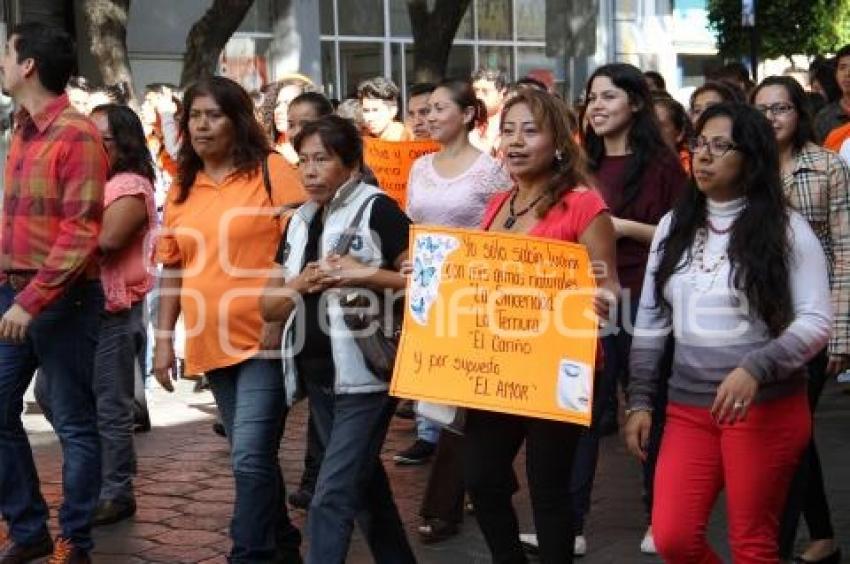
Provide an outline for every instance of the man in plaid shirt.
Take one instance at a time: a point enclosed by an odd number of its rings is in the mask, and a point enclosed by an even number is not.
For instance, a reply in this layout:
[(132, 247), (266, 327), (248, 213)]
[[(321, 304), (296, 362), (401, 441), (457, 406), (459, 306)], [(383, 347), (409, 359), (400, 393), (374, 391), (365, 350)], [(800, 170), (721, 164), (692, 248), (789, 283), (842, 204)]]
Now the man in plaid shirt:
[[(91, 523), (100, 488), (100, 449), (92, 385), (93, 363), (103, 299), (95, 256), (102, 213), (103, 189), (108, 170), (107, 158), (95, 126), (71, 108), (63, 91), (74, 66), (74, 46), (67, 33), (35, 22), (14, 27), (1, 60), (3, 87), (20, 106), (6, 166), (0, 242), (0, 456), (0, 512), (8, 524), (9, 539), (0, 549), (0, 564), (23, 563), (53, 553), (53, 562), (87, 563), (92, 546)], [(47, 529), (48, 508), (40, 492), (32, 452), (21, 419), (22, 397), (38, 367), (49, 382), (48, 402), (54, 426), (63, 448), (63, 503), (58, 514), (62, 534), (53, 543)]]

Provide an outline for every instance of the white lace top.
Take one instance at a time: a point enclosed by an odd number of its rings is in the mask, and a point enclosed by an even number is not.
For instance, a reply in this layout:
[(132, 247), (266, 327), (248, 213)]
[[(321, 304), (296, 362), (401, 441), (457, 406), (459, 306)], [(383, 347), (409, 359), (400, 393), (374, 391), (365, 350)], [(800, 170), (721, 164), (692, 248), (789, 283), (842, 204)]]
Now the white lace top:
[(463, 174), (450, 178), (442, 177), (433, 166), (434, 154), (424, 155), (415, 161), (410, 172), (407, 191), (407, 213), (415, 223), (424, 223), (463, 228), (479, 227), (487, 204), (494, 194), (510, 189), (511, 185), (510, 177), (501, 164), (483, 152)]

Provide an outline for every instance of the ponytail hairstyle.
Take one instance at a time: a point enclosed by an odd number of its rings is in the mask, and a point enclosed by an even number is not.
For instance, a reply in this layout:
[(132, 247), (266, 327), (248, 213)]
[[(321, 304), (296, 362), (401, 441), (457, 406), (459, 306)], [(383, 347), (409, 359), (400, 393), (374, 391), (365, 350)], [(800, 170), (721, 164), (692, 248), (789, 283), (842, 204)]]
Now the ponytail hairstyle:
[(473, 110), (473, 117), (466, 125), (467, 130), (471, 131), (476, 127), (487, 122), (487, 112), (485, 104), (476, 96), (471, 82), (467, 80), (457, 79), (445, 79), (437, 84), (435, 90), (438, 88), (445, 88), (450, 94), (451, 100), (460, 108), (462, 112), (471, 107)]
[(577, 186), (592, 187), (592, 183), (584, 154), (574, 137), (569, 118), (570, 111), (566, 103), (557, 97), (533, 88), (523, 88), (505, 102), (501, 115), (502, 127), (510, 109), (518, 105), (525, 105), (533, 116), (534, 122), (539, 131), (551, 133), (555, 150), (552, 156), (551, 178), (544, 190), (544, 197), (534, 210), (538, 218), (543, 218), (555, 205), (563, 205), (563, 197)]

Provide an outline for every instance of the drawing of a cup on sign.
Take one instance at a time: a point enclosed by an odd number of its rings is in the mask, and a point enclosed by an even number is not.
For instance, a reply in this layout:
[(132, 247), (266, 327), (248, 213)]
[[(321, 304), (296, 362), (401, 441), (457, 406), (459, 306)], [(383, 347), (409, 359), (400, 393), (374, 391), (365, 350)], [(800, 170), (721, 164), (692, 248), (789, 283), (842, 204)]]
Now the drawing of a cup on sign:
[(421, 325), (427, 325), (430, 308), (437, 299), (444, 264), (450, 254), (460, 247), (459, 241), (454, 236), (430, 234), (418, 234), (414, 242), (414, 258), (413, 279), (409, 289), (408, 303), (412, 318)]
[(557, 388), (556, 392), (558, 405), (562, 409), (586, 413), (590, 412), (590, 368), (587, 364), (567, 359), (562, 359), (559, 364)]

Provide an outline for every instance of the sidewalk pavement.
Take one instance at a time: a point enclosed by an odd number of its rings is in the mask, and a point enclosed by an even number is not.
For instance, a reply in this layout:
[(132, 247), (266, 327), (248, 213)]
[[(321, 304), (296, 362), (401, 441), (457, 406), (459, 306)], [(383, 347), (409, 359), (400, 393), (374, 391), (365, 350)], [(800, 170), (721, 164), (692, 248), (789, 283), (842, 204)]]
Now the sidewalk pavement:
[[(157, 388), (151, 404), (153, 432), (137, 436), (138, 464), (137, 491), (138, 513), (132, 520), (96, 530), (94, 560), (96, 564), (173, 563), (224, 563), (229, 544), (227, 529), (234, 495), (226, 441), (211, 432), (215, 409), (210, 393), (192, 393), (192, 382), (178, 382), (178, 391), (171, 395)], [(578, 561), (588, 564), (661, 562), (657, 558), (640, 555), (638, 548), (646, 525), (640, 498), (641, 484), (639, 464), (627, 454), (619, 437), (611, 436), (603, 439), (591, 513), (587, 521), (588, 556)], [(398, 505), (419, 561), (424, 564), (477, 564), (490, 562), (489, 554), (473, 517), (468, 517), (458, 536), (437, 545), (423, 546), (416, 537), (419, 505), (430, 466), (395, 467), (391, 456), (414, 440), (413, 421), (394, 419), (384, 447), (383, 456)], [(850, 397), (833, 384), (826, 389), (817, 414), (817, 436), (824, 465), (835, 530), (846, 551), (850, 546)], [(54, 434), (40, 415), (28, 414), (23, 417), (32, 441), (44, 493), (52, 509), (51, 530), (56, 531), (55, 515), (61, 493), (60, 450)], [(306, 410), (303, 402), (290, 413), (280, 457), (288, 488), (297, 487), (303, 463)], [(721, 501), (712, 519), (709, 535), (713, 544), (728, 561)], [(525, 487), (514, 499), (523, 529), (531, 530), (531, 511)], [(356, 531), (348, 561), (355, 564), (372, 562), (369, 551)], [(291, 512), (296, 525), (303, 529), (305, 514), (301, 510)], [(525, 473), (521, 454), (515, 466), (520, 477)], [(805, 526), (800, 527), (800, 543), (805, 537)]]

